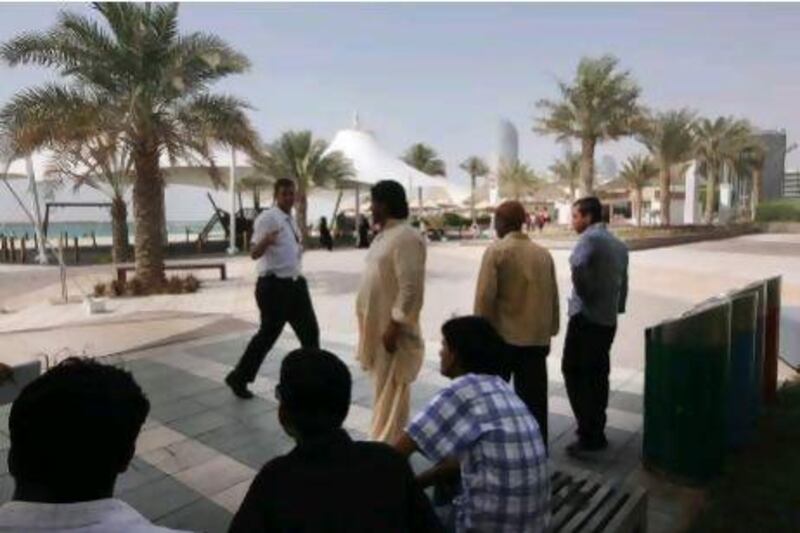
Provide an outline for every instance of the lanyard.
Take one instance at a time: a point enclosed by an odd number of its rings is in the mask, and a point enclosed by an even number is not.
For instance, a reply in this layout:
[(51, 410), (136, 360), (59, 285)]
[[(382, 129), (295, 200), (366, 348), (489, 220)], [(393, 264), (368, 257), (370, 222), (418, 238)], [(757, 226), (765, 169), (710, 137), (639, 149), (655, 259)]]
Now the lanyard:
[(288, 224), (295, 238), (297, 244), (301, 244), (301, 240), (300, 237), (295, 229), (293, 222), (292, 224), (292, 219), (291, 215), (286, 215), (286, 221)]

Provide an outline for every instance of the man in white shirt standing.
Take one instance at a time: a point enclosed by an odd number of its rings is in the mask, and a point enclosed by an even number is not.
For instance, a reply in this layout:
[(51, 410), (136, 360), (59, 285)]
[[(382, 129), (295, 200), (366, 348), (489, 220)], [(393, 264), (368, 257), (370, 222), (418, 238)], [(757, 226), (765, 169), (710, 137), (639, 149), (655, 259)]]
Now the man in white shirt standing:
[(149, 411), (149, 402), (129, 372), (87, 359), (69, 358), (26, 386), (12, 406), (9, 418), (10, 446), (8, 460), (9, 470), (15, 481), (14, 499), (0, 507), (0, 532), (28, 533), (39, 532), (104, 533), (165, 533), (172, 530), (155, 526), (125, 502), (112, 497), (117, 476), (126, 470), (135, 452), (137, 438)]
[(274, 191), (275, 205), (258, 216), (254, 223), (251, 256), (256, 262), (259, 277), (257, 282), (255, 294), (260, 313), (260, 328), (251, 340), (237, 365), (225, 380), (235, 395), (245, 400), (254, 396), (246, 384), (253, 382), (264, 359), (288, 322), (299, 339), (303, 348), (319, 348), (319, 329), (306, 280), (301, 274), (302, 244), (301, 232), (291, 214), (295, 199), (295, 183), (289, 179), (283, 178), (276, 181)]

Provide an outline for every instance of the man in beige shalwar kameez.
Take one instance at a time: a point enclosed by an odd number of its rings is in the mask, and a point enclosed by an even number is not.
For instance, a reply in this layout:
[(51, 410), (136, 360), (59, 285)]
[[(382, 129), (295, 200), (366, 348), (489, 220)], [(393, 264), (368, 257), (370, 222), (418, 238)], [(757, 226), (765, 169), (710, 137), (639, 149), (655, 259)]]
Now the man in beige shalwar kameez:
[(382, 181), (372, 188), (372, 208), (374, 223), (381, 229), (371, 244), (366, 261), (366, 267), (359, 290), (356, 307), (359, 329), (358, 358), (363, 369), (372, 375), (375, 387), (375, 399), (371, 435), (374, 440), (393, 442), (401, 434), (408, 420), (410, 404), (410, 386), (419, 373), (424, 355), (424, 347), (419, 324), (419, 316), (423, 302), (426, 249), (423, 236), (408, 224), (408, 205), (403, 187), (395, 181)]

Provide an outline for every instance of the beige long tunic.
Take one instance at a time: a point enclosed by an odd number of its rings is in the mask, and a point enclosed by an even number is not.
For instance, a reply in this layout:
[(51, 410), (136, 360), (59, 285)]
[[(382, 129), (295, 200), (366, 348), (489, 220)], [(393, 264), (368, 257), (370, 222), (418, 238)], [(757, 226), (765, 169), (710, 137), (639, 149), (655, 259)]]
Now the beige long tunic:
[[(424, 347), (419, 324), (419, 316), (423, 304), (426, 251), (424, 238), (413, 228), (405, 222), (390, 220), (372, 243), (366, 259), (366, 266), (358, 294), (356, 307), (359, 329), (358, 359), (363, 369), (372, 375), (375, 387), (375, 401), (372, 424), (372, 439), (391, 442), (399, 436), (408, 420), (410, 395), (410, 384), (417, 378), (424, 356)], [(388, 354), (383, 345), (382, 337), (392, 319), (402, 325), (396, 352)]]

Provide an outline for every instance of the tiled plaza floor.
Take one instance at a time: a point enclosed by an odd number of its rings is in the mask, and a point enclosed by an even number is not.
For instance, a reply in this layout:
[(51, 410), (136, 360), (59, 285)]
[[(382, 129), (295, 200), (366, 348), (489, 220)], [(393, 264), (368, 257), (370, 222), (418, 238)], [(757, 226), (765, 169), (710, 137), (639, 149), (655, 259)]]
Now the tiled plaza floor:
[[(295, 343), (293, 335), (283, 337), (265, 362), (253, 387), (258, 397), (249, 401), (237, 400), (224, 385), (223, 379), (241, 353), (248, 339), (248, 333), (237, 333), (148, 350), (108, 360), (130, 369), (151, 400), (150, 417), (138, 441), (136, 456), (130, 468), (118, 481), (117, 494), (152, 520), (169, 527), (213, 533), (225, 531), (257, 470), (272, 457), (287, 452), (294, 445), (278, 424), (274, 390), (282, 357)], [(611, 478), (623, 479), (638, 467), (642, 424), (642, 373), (633, 370), (615, 369), (612, 373), (612, 393), (610, 402), (608, 436), (612, 446), (595, 461), (572, 465), (602, 473)], [(369, 380), (353, 360), (353, 338), (327, 338), (324, 346), (343, 358), (350, 367), (354, 380), (353, 403), (345, 426), (355, 438), (364, 438), (369, 426), (373, 391)], [(550, 445), (553, 463), (568, 462), (563, 449), (572, 439), (574, 425), (556, 357), (550, 357)], [(418, 380), (412, 388), (412, 411), (416, 411), (446, 383), (429, 356)], [(6, 468), (8, 406), (1, 410), (2, 422), (0, 434), (0, 503), (10, 499), (13, 485)], [(417, 457), (415, 464), (420, 468), (425, 461)]]

